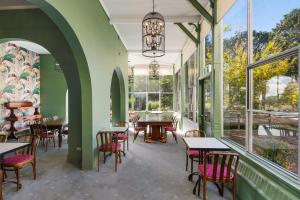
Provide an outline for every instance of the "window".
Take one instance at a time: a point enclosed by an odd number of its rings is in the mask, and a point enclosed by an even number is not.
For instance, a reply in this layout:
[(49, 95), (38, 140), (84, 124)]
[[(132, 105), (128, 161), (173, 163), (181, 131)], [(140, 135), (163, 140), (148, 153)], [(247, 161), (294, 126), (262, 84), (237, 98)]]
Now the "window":
[(169, 111), (173, 110), (173, 67), (167, 66), (161, 66), (160, 71), (161, 76), (157, 79), (153, 79), (149, 78), (148, 73), (148, 67), (134, 67), (134, 73), (135, 74), (133, 83), (129, 83), (129, 109), (137, 111)]
[(186, 65), (187, 73), (187, 90), (186, 88), (187, 94), (187, 103), (188, 107), (187, 108), (188, 116), (187, 116), (189, 119), (194, 121), (197, 122), (197, 115), (196, 96), (196, 80), (197, 76), (196, 57), (196, 51), (187, 61), (185, 64)]
[[(237, 0), (233, 6), (228, 12), (224, 18), (224, 88), (223, 95), (224, 115), (223, 119), (224, 125), (224, 137), (229, 139), (247, 148), (249, 152), (257, 155), (266, 161), (271, 163), (279, 168), (283, 169), (290, 174), (298, 175), (299, 163), (299, 139), (298, 134), (299, 110), (298, 106), (299, 96), (299, 79), (298, 75), (299, 67), (300, 23), (300, 1), (296, 0), (279, 1), (257, 0)], [(246, 140), (246, 132), (245, 127), (248, 127), (249, 138), (250, 140)], [(247, 5), (248, 2), (252, 3), (252, 10), (248, 10)], [(247, 13), (254, 19), (247, 21)], [(253, 37), (248, 37), (248, 33), (251, 33)], [(247, 27), (254, 29), (247, 31)], [(251, 22), (254, 24), (246, 24)], [(246, 120), (246, 115), (249, 120)], [(251, 45), (249, 48), (247, 44)]]
[(207, 73), (211, 72), (212, 66), (212, 54), (213, 56), (212, 52), (213, 50), (212, 37), (212, 33), (210, 30), (210, 32), (205, 38), (205, 60), (204, 73), (202, 74), (206, 75)]
[(223, 113), (224, 133), (224, 137), (230, 139), (244, 147), (245, 145), (245, 138), (246, 133), (245, 129), (246, 93), (246, 77), (247, 55), (247, 0), (238, 0), (224, 18), (224, 51), (223, 55), (224, 63), (223, 70), (224, 68), (223, 82), (224, 80), (223, 89)]

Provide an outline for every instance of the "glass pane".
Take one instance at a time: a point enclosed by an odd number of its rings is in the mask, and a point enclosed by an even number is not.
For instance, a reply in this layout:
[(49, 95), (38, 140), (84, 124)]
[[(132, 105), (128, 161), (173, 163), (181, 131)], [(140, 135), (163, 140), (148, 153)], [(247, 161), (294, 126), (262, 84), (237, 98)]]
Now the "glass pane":
[(268, 64), (264, 65), (258, 67), (253, 69), (253, 109), (264, 110), (282, 112), (298, 112), (298, 60), (296, 56), (292, 56), (285, 59)]
[(148, 110), (150, 111), (159, 110), (159, 93), (149, 93), (148, 96)]
[(173, 75), (164, 75), (166, 76), (161, 76), (160, 78), (161, 92), (173, 92)]
[(134, 91), (137, 92), (146, 92), (147, 90), (147, 76), (135, 76), (134, 79)]
[(245, 128), (245, 118), (246, 80), (247, 52), (247, 0), (237, 0), (233, 6), (224, 17), (224, 41), (223, 39), (224, 52), (223, 56), (224, 62), (224, 78), (223, 91), (224, 137), (230, 139), (243, 146), (245, 146), (245, 137), (246, 133)]
[(300, 25), (299, 21), (300, 15), (300, 1), (298, 0), (273, 1), (270, 4), (270, 0), (253, 0), (253, 31), (254, 41), (253, 45), (254, 53), (254, 60), (256, 61), (278, 53), (300, 44)]
[(164, 111), (169, 111), (173, 110), (173, 94), (161, 94), (161, 110)]
[(134, 86), (133, 82), (128, 82), (128, 88), (129, 92), (133, 92), (133, 88), (134, 90), (133, 86)]
[(298, 115), (291, 114), (281, 115), (254, 113), (253, 116), (253, 151), (257, 154), (288, 170), (296, 174), (298, 173)]
[(128, 101), (129, 105), (129, 109), (131, 112), (134, 108), (134, 103), (135, 99), (133, 94), (129, 93), (129, 97)]
[(209, 79), (205, 79), (204, 82), (204, 109), (205, 121), (210, 122), (211, 105), (211, 80)]
[(212, 49), (213, 51), (212, 42), (212, 32), (210, 32), (205, 38), (205, 59), (204, 74), (206, 74), (210, 72), (211, 72), (212, 62)]
[(134, 93), (134, 110), (138, 111), (142, 111), (146, 110), (146, 93)]
[(151, 92), (159, 92), (159, 80), (157, 79), (158, 80), (150, 79), (149, 78), (149, 82), (148, 91)]

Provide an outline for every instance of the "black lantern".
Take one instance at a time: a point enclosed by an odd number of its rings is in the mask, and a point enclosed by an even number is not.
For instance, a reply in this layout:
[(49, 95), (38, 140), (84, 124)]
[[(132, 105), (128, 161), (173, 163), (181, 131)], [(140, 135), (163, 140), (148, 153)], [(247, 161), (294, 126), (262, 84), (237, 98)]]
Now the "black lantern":
[(160, 57), (165, 55), (165, 24), (164, 17), (159, 13), (154, 11), (154, 0), (153, 1), (153, 11), (147, 14), (144, 18), (142, 24), (142, 52), (144, 56), (149, 57)]
[(154, 60), (149, 64), (149, 77), (151, 80), (155, 80), (159, 79), (159, 70), (160, 66), (158, 62)]

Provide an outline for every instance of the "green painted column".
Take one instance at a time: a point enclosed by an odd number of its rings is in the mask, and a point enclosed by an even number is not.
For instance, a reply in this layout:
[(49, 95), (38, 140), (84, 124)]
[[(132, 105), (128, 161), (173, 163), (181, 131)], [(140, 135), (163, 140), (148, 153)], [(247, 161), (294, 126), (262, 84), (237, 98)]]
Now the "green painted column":
[[(222, 20), (217, 23), (214, 23), (212, 30), (213, 36), (213, 68), (212, 72), (213, 76), (213, 98), (212, 96), (213, 102), (212, 101), (213, 108), (212, 131), (215, 137), (222, 137), (223, 127), (222, 119), (223, 115), (223, 107), (222, 103), (223, 97), (223, 22)], [(217, 2), (215, 2), (214, 13), (214, 19), (216, 19)]]
[(181, 71), (180, 78), (181, 94), (181, 119), (180, 128), (183, 129), (183, 119), (186, 114), (186, 68), (183, 62), (183, 54), (181, 54)]

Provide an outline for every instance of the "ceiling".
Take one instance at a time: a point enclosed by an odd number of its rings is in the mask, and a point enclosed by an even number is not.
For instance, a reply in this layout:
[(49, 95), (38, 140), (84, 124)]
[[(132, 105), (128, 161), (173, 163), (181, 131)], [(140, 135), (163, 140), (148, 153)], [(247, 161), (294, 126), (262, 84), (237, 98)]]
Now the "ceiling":
[(26, 49), (34, 52), (40, 54), (50, 54), (48, 50), (41, 46), (35, 43), (27, 41), (13, 41), (9, 42), (12, 43), (20, 47), (22, 47)]
[[(99, 0), (110, 19), (110, 23), (113, 24), (129, 53), (129, 59), (130, 65), (134, 65), (149, 64), (152, 60), (141, 55), (142, 39), (142, 20), (145, 15), (152, 10), (152, 0)], [(195, 22), (200, 20), (200, 16), (198, 11), (186, 0), (155, 0), (154, 10), (159, 12), (164, 16), (166, 23), (166, 55), (157, 59), (160, 63), (165, 64), (173, 65), (180, 56), (182, 50), (186, 43), (188, 38), (173, 22)], [(204, 5), (208, 4), (209, 0), (201, 0), (200, 2)]]

